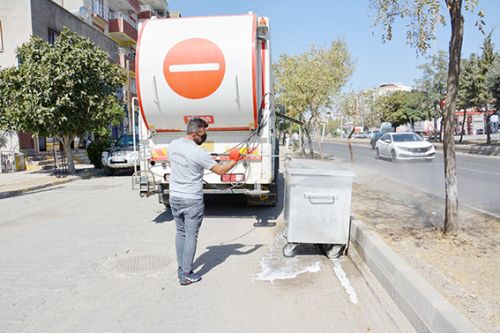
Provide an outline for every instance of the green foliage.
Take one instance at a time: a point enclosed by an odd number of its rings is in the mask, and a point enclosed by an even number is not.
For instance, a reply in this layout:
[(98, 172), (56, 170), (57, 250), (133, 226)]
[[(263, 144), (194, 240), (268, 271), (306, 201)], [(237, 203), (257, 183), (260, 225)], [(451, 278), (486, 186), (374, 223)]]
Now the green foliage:
[(466, 109), (466, 108), (475, 107), (480, 108), (489, 104), (493, 98), (492, 92), (488, 80), (489, 72), (493, 70), (494, 63), (495, 59), (494, 46), (492, 42), (492, 35), (491, 33), (485, 37), (482, 48), (482, 55), (479, 57), (473, 53), (468, 59), (462, 61), (462, 71), (460, 76), (460, 80), (458, 102), (458, 107)]
[(492, 95), (493, 100), (495, 101), (495, 105), (496, 109), (500, 109), (500, 55), (497, 55), (496, 59), (493, 64), (492, 67), (487, 76), (487, 80), (488, 86)]
[(407, 91), (397, 91), (393, 93), (382, 97), (377, 100), (376, 107), (382, 116), (382, 121), (390, 122), (395, 127), (408, 123), (414, 124), (417, 121), (427, 119), (428, 115), (428, 110), (425, 106), (426, 97), (424, 93), (417, 91), (405, 92)]
[(353, 65), (348, 48), (345, 42), (340, 40), (333, 42), (329, 48), (318, 48), (314, 45), (306, 52), (297, 56), (281, 55), (278, 61), (274, 66), (276, 78), (277, 78), (276, 89), (278, 97), (277, 102), (285, 106), (286, 113), (292, 117), (303, 116), (305, 112), (309, 112), (313, 118), (318, 116), (318, 112), (320, 108), (329, 106), (331, 103), (331, 97), (339, 91), (353, 72)]
[(478, 104), (481, 89), (480, 84), (480, 60), (476, 54), (472, 53), (469, 57), (469, 59), (463, 59), (461, 65), (462, 69), (460, 75), (459, 92), (457, 102), (457, 108), (462, 109), (466, 109), (470, 107), (478, 106)]
[(101, 156), (103, 151), (108, 148), (109, 148), (111, 144), (111, 140), (109, 139), (100, 139), (90, 143), (87, 148), (87, 152), (89, 159), (93, 165), (97, 168), (102, 169), (103, 167), (101, 160)]
[[(354, 66), (345, 41), (338, 40), (331, 43), (330, 48), (319, 48), (313, 45), (304, 53), (297, 56), (281, 55), (278, 61), (274, 66), (274, 70), (277, 80), (276, 84), (277, 102), (284, 106), (287, 114), (305, 121), (304, 131), (308, 138), (311, 156), (313, 156), (311, 134), (318, 125), (322, 109), (326, 109), (331, 105), (333, 96), (338, 93), (352, 73)], [(322, 157), (322, 148), (320, 144), (320, 154)]]
[(390, 0), (371, 0), (370, 5), (377, 13), (374, 24), (383, 26), (384, 31), (382, 38), (384, 42), (392, 40), (393, 34), (393, 27), (396, 19), (408, 19), (406, 35), (407, 42), (419, 52), (424, 53), (430, 48), (430, 41), (435, 39), (435, 25), (440, 24), (445, 25), (445, 20), (440, 11), (440, 0), (402, 0), (398, 1)]
[(416, 85), (418, 90), (422, 91), (427, 95), (427, 99), (429, 104), (429, 108), (433, 108), (438, 105), (440, 101), (444, 99), (447, 89), (448, 63), (448, 53), (442, 50), (429, 57), (429, 61), (417, 67), (422, 71), (422, 77), (418, 80), (416, 80)]
[(3, 121), (9, 129), (47, 136), (66, 137), (71, 138), (109, 125), (112, 120), (123, 115), (114, 94), (125, 81), (124, 71), (117, 65), (110, 62), (106, 53), (99, 49), (90, 41), (64, 27), (54, 46), (33, 35), (30, 41), (20, 46), (16, 51), (20, 64), (18, 68), (10, 68), (2, 71), (1, 78), (6, 81), (0, 85), (0, 96), (8, 96), (7, 103), (3, 105), (3, 118), (8, 118), (7, 122)]

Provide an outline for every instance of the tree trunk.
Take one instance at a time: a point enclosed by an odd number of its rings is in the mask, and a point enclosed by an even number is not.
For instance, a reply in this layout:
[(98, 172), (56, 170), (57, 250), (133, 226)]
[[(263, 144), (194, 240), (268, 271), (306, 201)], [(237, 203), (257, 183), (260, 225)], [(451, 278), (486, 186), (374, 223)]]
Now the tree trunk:
[(460, 138), (459, 142), (462, 143), (463, 136), (464, 132), (465, 123), (466, 119), (466, 108), (464, 108), (463, 118), (462, 123), (461, 129)]
[(445, 113), (443, 150), (444, 154), (445, 182), (445, 210), (444, 233), (452, 234), (456, 234), (458, 230), (458, 189), (456, 171), (456, 162), (454, 138), (454, 125), (455, 127), (454, 114), (458, 91), (460, 68), (460, 61), (463, 37), (463, 27), (464, 21), (461, 13), (462, 7), (462, 0), (447, 0), (451, 23), (451, 38), (449, 46), (449, 52), (450, 56), (448, 72), (447, 87), (447, 92), (445, 100)]
[(317, 132), (317, 140), (319, 149), (320, 159), (323, 159), (323, 146), (321, 140), (321, 133), (320, 126), (319, 122), (315, 119), (314, 121), (316, 129), (317, 129), (316, 134)]
[(304, 127), (306, 135), (308, 142), (310, 153), (310, 157), (313, 158), (314, 158), (314, 153), (313, 148), (312, 139), (310, 131), (310, 123), (309, 123)]
[(68, 169), (68, 173), (73, 176), (76, 172), (76, 171), (74, 163), (73, 152), (71, 148), (71, 143), (74, 138), (74, 137), (67, 136), (63, 136), (62, 138), (65, 152), (66, 154)]
[(440, 124), (439, 141), (439, 142), (443, 142), (443, 135), (444, 123), (445, 117), (443, 112), (443, 115), (441, 117)]
[(490, 117), (491, 116), (487, 115), (487, 107), (485, 107), (486, 113), (486, 129), (487, 139), (486, 143), (489, 144), (491, 144), (491, 126)]

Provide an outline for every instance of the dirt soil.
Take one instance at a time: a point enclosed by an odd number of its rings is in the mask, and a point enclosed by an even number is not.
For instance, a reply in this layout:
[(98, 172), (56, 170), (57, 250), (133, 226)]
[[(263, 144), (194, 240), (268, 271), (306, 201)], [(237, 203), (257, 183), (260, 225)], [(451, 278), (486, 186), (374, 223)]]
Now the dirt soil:
[(352, 211), (354, 218), (362, 220), (380, 235), (387, 244), (475, 325), (484, 332), (500, 332), (500, 280), (498, 276), (500, 267), (500, 219), (460, 206), (460, 229), (457, 236), (447, 236), (442, 233), (444, 217), (444, 199), (426, 193), (416, 192), (400, 184), (392, 183), (386, 179), (375, 180), (367, 176), (358, 178), (353, 186)]

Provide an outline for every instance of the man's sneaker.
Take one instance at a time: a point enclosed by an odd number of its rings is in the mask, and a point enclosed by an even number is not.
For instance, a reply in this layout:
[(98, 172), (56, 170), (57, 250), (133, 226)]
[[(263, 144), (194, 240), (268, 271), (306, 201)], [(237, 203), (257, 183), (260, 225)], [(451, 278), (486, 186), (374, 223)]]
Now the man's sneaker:
[[(177, 273), (179, 281), (182, 277), (183, 273), (183, 272), (181, 267), (178, 267)], [(191, 273), (193, 273), (192, 269), (190, 272)]]
[(198, 282), (201, 280), (201, 276), (200, 276), (197, 274), (192, 272), (188, 274), (185, 273), (181, 276), (180, 280), (180, 284), (183, 285), (187, 285)]

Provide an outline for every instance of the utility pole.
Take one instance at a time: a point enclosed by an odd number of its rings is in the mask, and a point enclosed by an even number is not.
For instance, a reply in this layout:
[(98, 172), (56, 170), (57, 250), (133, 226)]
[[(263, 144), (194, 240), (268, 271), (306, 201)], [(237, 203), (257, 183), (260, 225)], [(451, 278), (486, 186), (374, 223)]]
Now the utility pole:
[(130, 130), (136, 125), (133, 122), (133, 118), (131, 112), (132, 112), (131, 103), (130, 73), (130, 62), (128, 58), (126, 61), (127, 81), (126, 104), (127, 102), (127, 115), (129, 127), (129, 132), (130, 134)]

